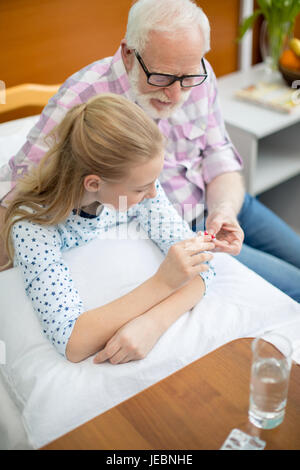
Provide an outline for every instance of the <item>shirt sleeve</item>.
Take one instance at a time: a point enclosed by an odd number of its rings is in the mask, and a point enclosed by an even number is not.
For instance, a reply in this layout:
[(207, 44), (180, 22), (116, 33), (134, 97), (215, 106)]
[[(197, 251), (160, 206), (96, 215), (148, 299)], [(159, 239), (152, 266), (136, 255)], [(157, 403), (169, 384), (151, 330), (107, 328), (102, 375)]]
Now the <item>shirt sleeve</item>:
[(208, 110), (206, 134), (206, 146), (203, 152), (203, 177), (206, 184), (210, 183), (214, 178), (223, 173), (237, 171), (241, 171), (243, 166), (241, 157), (234, 146), (226, 130), (219, 101), (217, 84), (217, 80), (213, 70), (209, 63), (206, 62), (209, 74), (210, 85), (208, 89)]
[(82, 302), (70, 276), (69, 269), (64, 262), (61, 256), (61, 239), (56, 227), (43, 226), (25, 221), (15, 223), (12, 231), (12, 235), (15, 252), (14, 264), (20, 268), (22, 273), (26, 292), (41, 323), (45, 335), (56, 348), (60, 354), (65, 355), (66, 345), (71, 334), (77, 318), (84, 310)]
[[(158, 179), (156, 182), (156, 189), (157, 193), (155, 198), (149, 199), (138, 205), (138, 219), (141, 225), (148, 235), (158, 246), (165, 255), (166, 255), (170, 247), (175, 243), (195, 237), (196, 235), (190, 228), (188, 224), (171, 203), (167, 197)], [(206, 287), (206, 292), (215, 274), (215, 270), (212, 263), (208, 261), (209, 271), (199, 273), (203, 279)], [(180, 205), (177, 210), (181, 210)]]

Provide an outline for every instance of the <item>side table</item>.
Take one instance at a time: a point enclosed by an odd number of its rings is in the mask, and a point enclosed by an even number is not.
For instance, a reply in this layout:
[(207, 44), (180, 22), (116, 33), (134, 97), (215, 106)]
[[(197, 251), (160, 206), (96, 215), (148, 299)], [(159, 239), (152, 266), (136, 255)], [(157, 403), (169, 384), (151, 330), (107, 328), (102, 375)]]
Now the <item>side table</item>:
[(45, 446), (42, 450), (131, 450), (169, 450), (219, 450), (232, 429), (237, 428), (250, 434), (259, 437), (266, 442), (266, 450), (280, 449), (289, 450), (300, 450), (300, 365), (293, 364), (291, 374), (285, 420), (281, 425), (271, 430), (260, 430), (249, 423), (248, 416), (250, 372), (252, 354), (251, 349), (251, 339), (243, 338), (231, 342), (210, 353), (145, 390)]
[(268, 77), (263, 64), (258, 64), (245, 71), (233, 73), (219, 78), (218, 83), (221, 106), (227, 130), (232, 140), (244, 161), (244, 173), (247, 191), (254, 196), (272, 188), (300, 173), (300, 107), (290, 113), (281, 113), (239, 100), (234, 97), (235, 91), (260, 81), (266, 81)]

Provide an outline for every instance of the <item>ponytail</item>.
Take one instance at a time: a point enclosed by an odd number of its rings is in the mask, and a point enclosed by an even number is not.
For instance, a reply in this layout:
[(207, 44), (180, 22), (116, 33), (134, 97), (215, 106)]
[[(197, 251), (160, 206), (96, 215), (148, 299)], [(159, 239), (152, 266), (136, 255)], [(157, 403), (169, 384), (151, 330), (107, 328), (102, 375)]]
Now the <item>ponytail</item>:
[(31, 168), (30, 172), (17, 182), (17, 194), (10, 203), (6, 212), (3, 234), (6, 250), (10, 260), (13, 260), (13, 247), (11, 241), (11, 231), (14, 224), (18, 221), (27, 220), (44, 225), (55, 225), (64, 221), (70, 214), (73, 209), (79, 210), (84, 192), (84, 177), (90, 174), (98, 175), (101, 179), (109, 181), (119, 181), (123, 179), (131, 166), (144, 163), (158, 154), (163, 144), (163, 137), (155, 123), (137, 105), (118, 95), (107, 93), (92, 98), (86, 103), (78, 105), (69, 110), (61, 123), (46, 137), (46, 141), (50, 148), (37, 167)]

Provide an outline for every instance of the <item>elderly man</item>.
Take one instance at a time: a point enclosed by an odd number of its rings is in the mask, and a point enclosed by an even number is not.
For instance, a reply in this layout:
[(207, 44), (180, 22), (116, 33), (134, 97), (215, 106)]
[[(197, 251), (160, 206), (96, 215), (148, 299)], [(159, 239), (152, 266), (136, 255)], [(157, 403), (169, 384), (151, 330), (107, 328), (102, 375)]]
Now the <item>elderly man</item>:
[(0, 198), (2, 206), (0, 216), (4, 214), (7, 201), (7, 189), (31, 164), (39, 161), (47, 149), (44, 137), (63, 117), (69, 108), (88, 99), (93, 95), (108, 91), (122, 95), (139, 104), (155, 121), (166, 138), (165, 164), (161, 177), (161, 182), (169, 198), (194, 229), (200, 229), (205, 216), (206, 230), (216, 235), (216, 251), (222, 251), (236, 256), (242, 262), (300, 303), (300, 239), (287, 225), (251, 196), (245, 193), (241, 175), (242, 161), (227, 135), (218, 102), (216, 79), (210, 64), (203, 57), (210, 47), (210, 26), (207, 18), (201, 9), (191, 0), (138, 0), (132, 7), (129, 14), (126, 36), (115, 56), (97, 61), (71, 76), (46, 106), (39, 121), (29, 134), (27, 141), (17, 155), (10, 160), (9, 165), (0, 169)]

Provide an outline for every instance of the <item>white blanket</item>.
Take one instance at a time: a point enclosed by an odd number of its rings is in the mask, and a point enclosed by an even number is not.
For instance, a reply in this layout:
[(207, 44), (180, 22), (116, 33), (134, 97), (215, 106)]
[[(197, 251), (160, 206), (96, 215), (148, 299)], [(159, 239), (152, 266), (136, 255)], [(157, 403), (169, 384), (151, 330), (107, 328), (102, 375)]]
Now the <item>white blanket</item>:
[[(193, 361), (222, 345), (237, 338), (256, 335), (267, 329), (286, 326), (294, 344), (299, 346), (300, 306), (228, 255), (216, 254), (215, 261), (217, 275), (208, 295), (191, 311), (183, 315), (160, 339), (154, 348), (144, 360), (118, 365), (107, 363), (95, 365), (90, 358), (78, 364), (72, 364), (63, 359), (43, 335), (39, 322), (24, 291), (20, 271), (15, 268), (0, 274), (1, 297), (0, 302), (0, 339), (6, 343), (6, 364), (1, 367), (1, 373), (22, 417), (29, 441), (34, 448), (38, 448), (130, 397)], [(108, 239), (93, 241), (88, 245), (66, 252), (65, 258), (69, 264), (74, 281), (78, 288), (87, 310), (101, 305), (127, 292), (154, 273), (162, 260), (162, 254), (150, 240), (124, 240)]]

